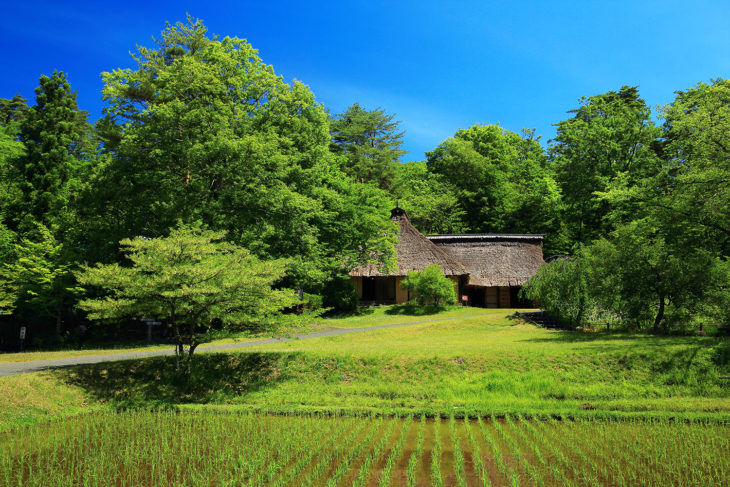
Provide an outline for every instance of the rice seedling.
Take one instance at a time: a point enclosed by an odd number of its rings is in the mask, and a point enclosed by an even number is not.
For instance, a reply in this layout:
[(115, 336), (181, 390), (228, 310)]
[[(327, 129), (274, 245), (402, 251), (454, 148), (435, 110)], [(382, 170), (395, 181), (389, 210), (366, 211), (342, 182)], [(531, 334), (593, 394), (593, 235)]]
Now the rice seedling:
[(391, 451), (386, 461), (386, 464), (381, 473), (379, 485), (381, 487), (385, 487), (389, 485), (392, 468), (402, 449), (405, 441), (406, 433), (412, 420), (412, 416), (408, 416), (404, 422), (397, 442)]
[(424, 431), (426, 424), (426, 418), (424, 414), (421, 417), (418, 433), (416, 447), (409, 458), (407, 470), (407, 486), (412, 487), (416, 485), (416, 466), (422, 454), (423, 448)]
[[(399, 479), (411, 487), (427, 480), (433, 485), (467, 485), (467, 458), (472, 458), (479, 485), (684, 485), (691, 486), (728, 485), (728, 456), (730, 452), (730, 427), (727, 423), (622, 420), (529, 420), (518, 416), (487, 420), (483, 418), (428, 421), (423, 414), (417, 426), (411, 418), (301, 415), (279, 416), (255, 413), (240, 414), (155, 412), (131, 412), (94, 414), (13, 430), (0, 437), (0, 484), (16, 486), (81, 485), (87, 486), (130, 485), (170, 486), (179, 485), (249, 485), (294, 486), (389, 485)], [(430, 479), (416, 477), (425, 450), (431, 450), (430, 463), (424, 458)], [(442, 442), (447, 436), (454, 452), (454, 464), (444, 452)], [(410, 440), (410, 454), (403, 459), (403, 451)], [(449, 428), (448, 435), (440, 436), (444, 427)]]

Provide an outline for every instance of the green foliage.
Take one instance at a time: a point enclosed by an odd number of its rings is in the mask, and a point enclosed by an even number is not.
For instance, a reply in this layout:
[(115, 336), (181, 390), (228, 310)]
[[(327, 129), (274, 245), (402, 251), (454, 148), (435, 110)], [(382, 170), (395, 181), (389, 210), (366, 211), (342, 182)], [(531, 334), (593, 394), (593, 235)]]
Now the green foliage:
[(11, 301), (25, 312), (47, 319), (52, 317), (55, 321), (55, 337), (58, 342), (62, 334), (62, 321), (64, 314), (70, 310), (80, 294), (80, 290), (75, 287), (75, 280), (73, 275), (74, 263), (68, 262), (63, 247), (45, 226), (36, 224), (35, 239), (23, 238), (20, 243), (14, 245), (15, 260), (0, 267), (0, 282), (4, 282), (5, 291), (0, 296), (7, 302)]
[(279, 323), (275, 318), (282, 310), (298, 304), (296, 293), (288, 289), (271, 289), (273, 285), (282, 278), (289, 262), (285, 260), (261, 261), (246, 250), (221, 240), (226, 232), (205, 230), (197, 226), (179, 225), (171, 231), (169, 237), (149, 239), (141, 237), (120, 242), (132, 266), (110, 265), (85, 266), (76, 274), (81, 285), (101, 287), (109, 291), (108, 297), (82, 300), (79, 306), (93, 319), (155, 318), (164, 321), (174, 332), (178, 355), (182, 356), (187, 344), (189, 358), (200, 343), (209, 340), (214, 328), (275, 331)]
[(716, 78), (711, 84), (699, 83), (694, 87), (685, 91), (679, 91), (674, 102), (663, 108), (662, 115), (665, 120), (665, 140), (664, 153), (668, 163), (668, 168), (662, 185), (669, 200), (656, 202), (657, 207), (668, 206), (672, 218), (684, 222), (691, 227), (699, 227), (698, 233), (693, 232), (690, 241), (697, 237), (703, 241), (692, 241), (693, 245), (701, 244), (704, 248), (718, 252), (726, 258), (730, 256), (730, 212), (726, 211), (730, 204), (730, 147), (727, 136), (730, 131), (730, 81)]
[(330, 308), (337, 312), (349, 312), (353, 311), (357, 308), (359, 301), (357, 293), (355, 289), (350, 282), (349, 276), (336, 275), (325, 283), (323, 291), (323, 306)]
[(405, 279), (401, 282), (401, 286), (405, 289), (414, 294), (418, 303), (423, 306), (440, 306), (452, 304), (456, 303), (456, 297), (453, 281), (444, 276), (441, 268), (436, 263), (428, 266), (421, 272), (410, 271)]
[(586, 278), (586, 271), (583, 259), (560, 256), (542, 266), (534, 276), (523, 287), (521, 291), (525, 297), (538, 302), (540, 307), (552, 315), (568, 324), (577, 326), (582, 325), (586, 314), (586, 308), (591, 305), (587, 297)]
[(386, 189), (391, 188), (400, 157), (407, 152), (401, 149), (403, 132), (397, 132), (399, 121), (393, 121), (395, 115), (389, 115), (380, 108), (368, 110), (355, 103), (343, 113), (334, 116), (329, 124), (332, 141), (330, 146), (332, 151), (343, 156), (342, 170), (357, 182), (370, 182), (382, 188)]
[(72, 91), (64, 73), (55, 71), (51, 77), (41, 75), (39, 86), (36, 90), (36, 105), (30, 108), (21, 125), (20, 138), (25, 147), (26, 155), (16, 159), (21, 179), (21, 187), (24, 197), (24, 209), (35, 220), (50, 228), (61, 226), (70, 198), (68, 184), (79, 164), (78, 160), (83, 146), (82, 139), (88, 126), (86, 119), (87, 113), (79, 110), (76, 101), (76, 94)]
[(436, 234), (463, 233), (467, 228), (465, 223), (466, 213), (460, 206), (456, 193), (456, 188), (446, 181), (443, 176), (429, 172), (425, 161), (404, 163), (399, 165), (396, 171), (393, 190), (394, 195), (398, 201), (398, 205), (406, 211), (412, 224), (421, 232), (427, 234)]
[[(604, 94), (581, 98), (580, 107), (572, 111), (573, 117), (558, 123), (556, 137), (551, 142), (550, 155), (559, 187), (563, 197), (564, 211), (561, 219), (568, 243), (588, 243), (615, 228), (615, 223), (605, 217), (609, 212), (618, 210), (595, 193), (606, 190), (612, 181), (623, 174), (629, 186), (658, 172), (661, 164), (655, 148), (660, 131), (653, 123), (649, 109), (639, 95), (636, 87), (623, 86), (619, 92), (610, 91)], [(623, 207), (623, 221), (630, 219), (634, 206)]]
[[(549, 233), (556, 228), (560, 199), (559, 189), (547, 168), (547, 159), (541, 146), (532, 131), (525, 131), (522, 136), (495, 125), (476, 125), (466, 129), (459, 130), (455, 135), (427, 154), (429, 171), (438, 175), (455, 188), (459, 205), (465, 212), (464, 220), (471, 231), (480, 232)], [(556, 240), (548, 243), (555, 248), (560, 246)]]
[(600, 239), (586, 249), (585, 258), (588, 271), (591, 275), (590, 291), (604, 308), (609, 309), (621, 317), (624, 322), (634, 324), (638, 329), (652, 322), (656, 331), (662, 323), (666, 331), (669, 324), (665, 318), (665, 309), (669, 304), (675, 312), (693, 306), (695, 302), (702, 299), (709, 282), (707, 278), (714, 261), (704, 252), (688, 249), (681, 253), (676, 252), (649, 219), (634, 221), (618, 228), (609, 239)]
[(334, 269), (356, 265), (376, 256), (391, 257), (395, 229), (388, 218), (389, 203), (383, 192), (369, 186), (356, 184), (338, 170), (336, 158), (329, 150), (329, 124), (326, 112), (306, 86), (298, 82), (289, 85), (258, 57), (256, 50), (243, 39), (208, 37), (205, 25), (189, 18), (187, 24), (168, 25), (154, 48), (140, 47), (134, 57), (137, 67), (104, 73), (103, 97), (108, 103), (107, 118), (98, 124), (110, 157), (97, 172), (88, 217), (98, 226), (96, 246), (105, 246), (111, 254), (118, 240), (134, 235), (160, 236), (179, 220), (186, 222), (201, 221), (212, 228), (226, 230), (228, 239), (264, 259), (291, 258), (290, 283), (310, 289), (320, 285)]

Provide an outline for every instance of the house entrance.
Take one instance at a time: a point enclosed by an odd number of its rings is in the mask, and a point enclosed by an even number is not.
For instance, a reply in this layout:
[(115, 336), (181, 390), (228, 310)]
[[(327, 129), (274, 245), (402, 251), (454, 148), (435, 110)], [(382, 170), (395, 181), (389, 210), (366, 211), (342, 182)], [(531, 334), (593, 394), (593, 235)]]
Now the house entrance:
[(362, 277), (362, 301), (374, 301), (377, 299), (376, 282), (375, 277)]

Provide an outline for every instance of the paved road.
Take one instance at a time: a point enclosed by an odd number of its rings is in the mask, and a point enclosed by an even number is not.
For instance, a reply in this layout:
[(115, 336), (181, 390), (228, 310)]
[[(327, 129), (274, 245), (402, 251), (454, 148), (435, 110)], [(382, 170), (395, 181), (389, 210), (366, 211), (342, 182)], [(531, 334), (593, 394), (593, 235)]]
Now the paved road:
[[(102, 355), (78, 356), (65, 358), (9, 363), (0, 363), (0, 377), (51, 369), (69, 367), (80, 365), (122, 360), (135, 359), (159, 356), (174, 355), (174, 350), (158, 350), (108, 354)], [(333, 328), (301, 335), (296, 335), (291, 338), (272, 338), (248, 342), (206, 346), (199, 346), (196, 351), (218, 351), (243, 348), (255, 346), (289, 341), (299, 339), (309, 339), (382, 329), (414, 325), (435, 322), (485, 316), (503, 313), (504, 312), (493, 312), (484, 314), (456, 317), (435, 319), (394, 324), (367, 327), (347, 328)]]

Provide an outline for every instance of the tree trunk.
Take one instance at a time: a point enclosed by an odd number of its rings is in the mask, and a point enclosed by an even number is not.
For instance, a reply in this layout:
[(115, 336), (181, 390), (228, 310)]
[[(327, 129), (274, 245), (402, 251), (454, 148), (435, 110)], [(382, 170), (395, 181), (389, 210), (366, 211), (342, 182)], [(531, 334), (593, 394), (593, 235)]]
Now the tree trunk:
[(659, 308), (657, 314), (655, 318), (653, 330), (655, 331), (653, 332), (658, 332), (660, 322), (662, 321), (665, 307), (665, 300), (663, 295), (659, 295)]

